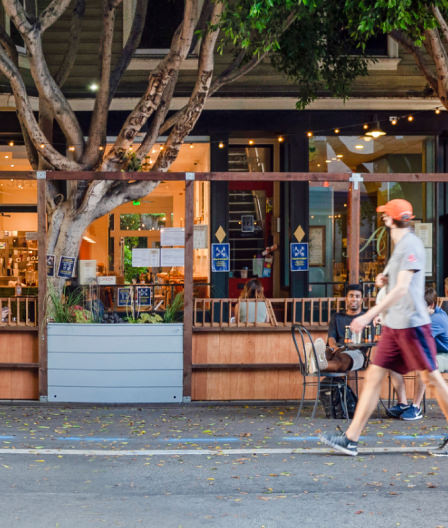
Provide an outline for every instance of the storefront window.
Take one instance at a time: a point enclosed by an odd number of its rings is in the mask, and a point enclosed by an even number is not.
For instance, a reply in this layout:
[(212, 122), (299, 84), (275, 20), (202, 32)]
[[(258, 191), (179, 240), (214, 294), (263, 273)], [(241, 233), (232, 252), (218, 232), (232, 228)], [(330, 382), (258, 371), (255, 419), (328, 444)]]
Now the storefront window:
[[(310, 142), (310, 171), (326, 172), (391, 173), (391, 182), (365, 182), (361, 184), (360, 267), (360, 280), (365, 283), (365, 294), (373, 293), (373, 279), (383, 267), (389, 253), (388, 238), (376, 212), (376, 207), (394, 198), (405, 198), (413, 204), (416, 219), (415, 231), (423, 237), (427, 251), (427, 278), (433, 277), (434, 201), (434, 183), (393, 182), (393, 173), (429, 172), (434, 170), (434, 141), (432, 137), (418, 136), (385, 136), (376, 140), (366, 137), (336, 137), (315, 137)], [(348, 183), (326, 182), (322, 183), (310, 183), (309, 199), (310, 209), (310, 266), (309, 279), (311, 296), (344, 295), (344, 284), (348, 279), (347, 254)]]

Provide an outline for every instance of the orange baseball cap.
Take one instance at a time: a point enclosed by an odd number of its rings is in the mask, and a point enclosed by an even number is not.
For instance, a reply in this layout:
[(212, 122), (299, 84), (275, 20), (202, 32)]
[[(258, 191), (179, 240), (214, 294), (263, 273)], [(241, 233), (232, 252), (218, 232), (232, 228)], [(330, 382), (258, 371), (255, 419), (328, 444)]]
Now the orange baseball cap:
[(395, 220), (400, 221), (408, 221), (414, 218), (412, 204), (406, 200), (402, 199), (393, 199), (388, 202), (384, 205), (377, 207), (376, 211), (379, 212), (384, 213), (391, 217)]

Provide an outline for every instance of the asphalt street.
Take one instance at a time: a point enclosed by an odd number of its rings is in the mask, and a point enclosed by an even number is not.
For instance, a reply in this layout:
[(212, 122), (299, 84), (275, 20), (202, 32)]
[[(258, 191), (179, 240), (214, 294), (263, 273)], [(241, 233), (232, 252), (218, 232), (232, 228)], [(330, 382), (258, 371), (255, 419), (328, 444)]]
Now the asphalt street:
[(161, 527), (165, 528), (216, 527), (397, 527), (414, 526), (426, 528), (448, 527), (448, 513), (446, 508), (448, 459), (428, 456), (428, 448), (437, 444), (448, 430), (438, 408), (430, 405), (425, 418), (417, 422), (406, 422), (378, 417), (372, 419), (366, 428), (358, 458), (337, 455), (317, 441), (320, 432), (346, 426), (345, 421), (305, 417), (295, 420), (296, 408), (290, 405), (230, 405), (122, 406), (59, 406), (43, 404), (17, 405), (1, 404), (0, 409), (0, 488), (2, 499), (2, 527)]

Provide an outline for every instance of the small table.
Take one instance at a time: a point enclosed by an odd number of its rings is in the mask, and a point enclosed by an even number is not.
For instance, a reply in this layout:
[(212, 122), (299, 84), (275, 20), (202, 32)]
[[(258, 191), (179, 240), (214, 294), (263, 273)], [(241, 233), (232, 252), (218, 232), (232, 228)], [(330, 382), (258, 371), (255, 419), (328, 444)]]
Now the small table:
[(356, 387), (355, 392), (358, 397), (358, 370), (364, 370), (368, 367), (370, 360), (371, 349), (379, 343), (375, 342), (363, 342), (358, 344), (352, 343), (346, 343), (340, 346), (344, 349), (349, 350), (359, 350), (363, 353), (364, 357), (364, 363), (362, 368), (354, 371), (353, 372), (355, 376), (355, 385)]

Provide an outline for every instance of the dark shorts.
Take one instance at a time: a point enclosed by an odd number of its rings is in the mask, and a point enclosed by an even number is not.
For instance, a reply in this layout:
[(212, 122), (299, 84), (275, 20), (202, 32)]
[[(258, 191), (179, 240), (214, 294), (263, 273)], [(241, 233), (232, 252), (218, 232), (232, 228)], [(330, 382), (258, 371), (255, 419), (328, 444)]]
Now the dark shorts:
[(437, 369), (436, 356), (436, 345), (431, 333), (431, 324), (423, 326), (403, 329), (393, 329), (383, 326), (381, 338), (376, 349), (372, 363), (383, 368), (392, 370), (401, 374), (405, 374), (411, 371), (419, 371), (424, 370), (433, 371)]

